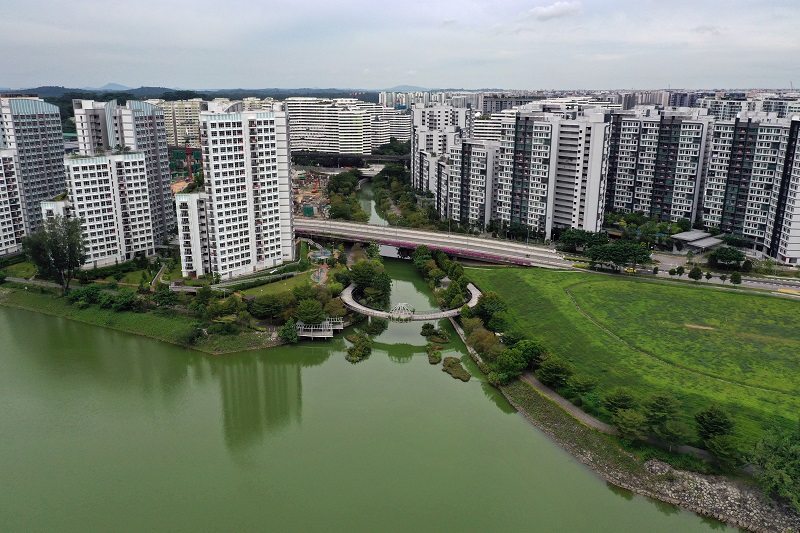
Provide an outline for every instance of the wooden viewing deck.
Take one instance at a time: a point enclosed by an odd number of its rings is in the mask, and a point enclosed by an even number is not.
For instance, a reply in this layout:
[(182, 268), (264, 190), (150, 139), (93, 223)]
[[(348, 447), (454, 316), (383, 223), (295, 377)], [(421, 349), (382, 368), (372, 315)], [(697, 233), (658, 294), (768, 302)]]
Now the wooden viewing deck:
[(310, 338), (332, 338), (334, 334), (334, 331), (340, 331), (344, 329), (343, 318), (329, 318), (319, 324), (308, 324), (298, 321), (296, 327), (298, 336)]

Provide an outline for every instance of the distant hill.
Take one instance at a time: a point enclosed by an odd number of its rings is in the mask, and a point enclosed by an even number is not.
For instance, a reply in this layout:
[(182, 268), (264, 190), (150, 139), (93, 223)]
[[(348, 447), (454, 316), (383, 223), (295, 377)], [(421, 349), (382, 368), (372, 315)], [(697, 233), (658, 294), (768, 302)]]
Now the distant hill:
[(134, 89), (115, 84), (108, 84), (101, 88), (95, 89), (69, 88), (61, 86), (44, 86), (13, 91), (22, 94), (36, 94), (43, 98), (59, 98), (70, 92), (71, 96), (79, 97), (84, 94), (90, 97), (99, 93), (117, 93), (126, 94), (138, 99), (160, 98), (166, 94), (172, 99), (179, 98), (205, 97), (209, 98), (224, 97), (235, 99), (239, 99), (249, 96), (264, 98), (271, 97), (282, 99), (292, 96), (312, 96), (336, 98), (355, 96), (368, 101), (377, 101), (377, 93), (369, 91), (347, 89), (325, 88), (309, 88), (287, 89), (272, 88), (260, 89), (218, 89), (180, 90), (164, 87), (140, 87)]
[(108, 83), (103, 86), (96, 89), (96, 90), (101, 91), (106, 91), (119, 92), (128, 91), (132, 88), (126, 86), (114, 83)]

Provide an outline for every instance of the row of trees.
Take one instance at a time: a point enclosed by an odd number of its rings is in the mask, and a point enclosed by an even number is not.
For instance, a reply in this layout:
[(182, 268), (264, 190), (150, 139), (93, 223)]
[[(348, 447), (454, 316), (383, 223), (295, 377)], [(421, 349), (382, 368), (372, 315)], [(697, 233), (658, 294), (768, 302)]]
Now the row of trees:
[(723, 246), (706, 255), (706, 259), (710, 268), (726, 270), (736, 270), (744, 272), (749, 272), (753, 269), (752, 261), (746, 259), (745, 254), (739, 250), (735, 248), (727, 246)]
[[(428, 282), (442, 308), (460, 308), (468, 301), (469, 293), (467, 287), (470, 281), (465, 274), (463, 266), (457, 261), (450, 260), (442, 250), (431, 250), (424, 244), (414, 249), (412, 256), (413, 263), (418, 271)], [(451, 281), (445, 289), (435, 290), (446, 276)]]
[(644, 243), (631, 240), (618, 240), (610, 243), (607, 234), (571, 228), (564, 231), (558, 239), (558, 246), (561, 250), (570, 252), (583, 251), (584, 255), (594, 264), (606, 265), (616, 269), (629, 265), (635, 269), (637, 265), (649, 263), (651, 252)]
[[(713, 274), (710, 272), (703, 273), (703, 271), (699, 266), (695, 266), (690, 270), (688, 271), (688, 278), (698, 281), (703, 278), (709, 280), (713, 278)], [(733, 285), (741, 284), (742, 280), (741, 274), (738, 272), (733, 272), (730, 276), (723, 274), (719, 276), (720, 280), (724, 283), (729, 279)], [(680, 277), (687, 272), (686, 268), (683, 266), (679, 266), (676, 268), (672, 268), (667, 272), (671, 276), (676, 276)], [(658, 273), (658, 267), (654, 267), (654, 273)]]
[(681, 406), (673, 393), (657, 392), (640, 401), (628, 388), (620, 387), (608, 393), (602, 400), (602, 405), (611, 416), (612, 423), (616, 426), (622, 437), (631, 441), (642, 440), (652, 436), (672, 446), (696, 442), (715, 455), (726, 466), (736, 466), (742, 459), (738, 442), (734, 434), (735, 424), (729, 415), (716, 404), (696, 413), (693, 418), (695, 423), (694, 433), (681, 415)]
[(642, 243), (649, 249), (657, 248), (664, 251), (672, 251), (673, 245), (680, 249), (684, 246), (682, 242), (671, 238), (674, 234), (691, 230), (692, 222), (687, 218), (683, 218), (675, 222), (660, 222), (656, 216), (650, 217), (637, 213), (605, 213), (604, 218), (604, 226), (609, 227), (613, 226), (621, 233), (621, 237), (626, 240), (631, 240)]
[(583, 253), (594, 263), (598, 263), (602, 265), (607, 265), (615, 269), (621, 268), (629, 265), (635, 269), (637, 265), (648, 263), (650, 259), (651, 252), (639, 243), (632, 241), (625, 241), (621, 240), (612, 243), (596, 245), (588, 249)]
[(411, 141), (400, 142), (395, 137), (391, 137), (390, 142), (372, 150), (372, 155), (387, 155), (398, 156), (410, 154), (411, 146)]
[(356, 187), (362, 176), (359, 170), (356, 169), (331, 176), (328, 181), (327, 190), (330, 203), (329, 217), (333, 219), (348, 220), (361, 222), (365, 222), (369, 219), (369, 215), (363, 209), (356, 195)]
[[(423, 205), (411, 186), (410, 173), (403, 164), (387, 163), (381, 171), (372, 180), (372, 190), (376, 207), (386, 218), (391, 225), (418, 228), (434, 228), (439, 217), (433, 204)], [(399, 210), (399, 214), (395, 212), (395, 207)]]
[(348, 167), (359, 168), (364, 166), (364, 159), (358, 156), (334, 153), (328, 153), (312, 151), (292, 151), (292, 161), (294, 165), (303, 166), (311, 166), (331, 168)]

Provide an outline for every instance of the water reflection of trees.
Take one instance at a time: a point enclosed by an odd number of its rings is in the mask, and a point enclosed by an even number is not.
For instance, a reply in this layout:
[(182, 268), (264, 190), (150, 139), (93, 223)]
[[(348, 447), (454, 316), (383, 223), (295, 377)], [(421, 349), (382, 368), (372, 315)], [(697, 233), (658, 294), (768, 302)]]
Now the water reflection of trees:
[(300, 421), (302, 413), (301, 368), (322, 365), (333, 352), (344, 352), (344, 341), (339, 339), (315, 345), (308, 344), (216, 357), (136, 336), (31, 312), (17, 311), (0, 315), (0, 332), (4, 340), (1, 350), (21, 353), (20, 361), (33, 367), (34, 372), (53, 386), (68, 386), (88, 391), (95, 387), (120, 395), (140, 395), (168, 406), (179, 404), (192, 383), (201, 384), (218, 383), (223, 419), (224, 439), (229, 448), (243, 447), (260, 440), (264, 435)]
[(26, 354), (22, 361), (35, 366), (35, 370), (55, 383), (71, 382), (75, 386), (100, 387), (116, 391), (138, 390), (146, 397), (162, 400), (167, 404), (172, 403), (186, 384), (190, 366), (186, 358), (190, 351), (162, 343), (163, 349), (153, 350), (154, 341), (133, 335), (32, 312), (16, 311), (3, 315), (2, 334), (7, 335), (11, 344), (3, 343), (3, 349), (14, 351), (16, 346)]

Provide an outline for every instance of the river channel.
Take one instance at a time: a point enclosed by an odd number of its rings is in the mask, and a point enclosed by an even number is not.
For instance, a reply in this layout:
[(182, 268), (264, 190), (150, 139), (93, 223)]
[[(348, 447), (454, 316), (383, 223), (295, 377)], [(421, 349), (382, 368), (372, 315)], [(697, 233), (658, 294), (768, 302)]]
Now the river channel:
[[(43, 315), (0, 307), (0, 528), (4, 531), (405, 531), (702, 531), (725, 526), (679, 509), (612, 488), (533, 427), (470, 367), (475, 377), (469, 383), (458, 382), (427, 361), (419, 323), (393, 324), (375, 340), (373, 354), (357, 366), (344, 360), (347, 344), (343, 338), (219, 357), (208, 356), (144, 338)], [(387, 268), (394, 281), (392, 301), (434, 307), (425, 287), (407, 262), (388, 258)], [(471, 363), (457, 337), (445, 351)]]

